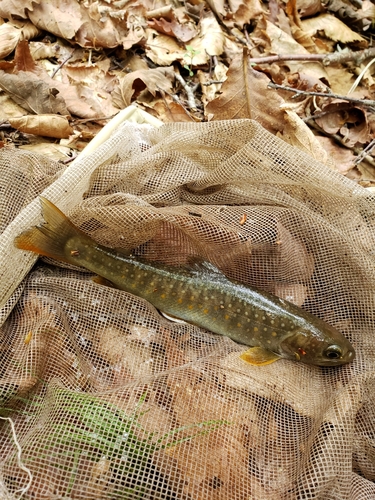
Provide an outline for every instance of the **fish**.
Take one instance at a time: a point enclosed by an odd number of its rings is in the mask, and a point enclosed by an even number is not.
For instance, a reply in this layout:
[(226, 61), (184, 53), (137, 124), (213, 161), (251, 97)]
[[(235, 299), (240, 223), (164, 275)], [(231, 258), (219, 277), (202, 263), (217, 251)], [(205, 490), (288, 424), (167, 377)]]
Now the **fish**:
[(143, 298), (166, 315), (187, 322), (215, 333), (226, 336), (247, 348), (239, 357), (250, 364), (260, 366), (269, 364), (280, 359), (286, 359), (317, 366), (337, 366), (354, 361), (355, 351), (349, 340), (331, 325), (292, 303), (267, 292), (229, 278), (211, 263), (204, 261), (195, 261), (183, 266), (173, 266), (158, 262), (152, 262), (137, 256), (101, 245), (74, 225), (50, 200), (40, 197), (44, 221), (40, 225), (32, 227), (16, 237), (14, 243), (17, 248), (29, 251), (64, 262), (83, 267), (99, 276), (99, 281), (109, 282), (112, 286)]

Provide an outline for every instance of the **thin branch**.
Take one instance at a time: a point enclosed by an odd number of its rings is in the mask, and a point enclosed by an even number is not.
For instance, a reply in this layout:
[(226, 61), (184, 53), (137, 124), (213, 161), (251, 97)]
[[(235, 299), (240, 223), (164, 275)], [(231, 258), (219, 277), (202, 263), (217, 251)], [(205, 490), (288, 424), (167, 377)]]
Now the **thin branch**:
[(111, 115), (102, 117), (98, 117), (83, 119), (78, 119), (72, 120), (72, 123), (75, 124), (82, 124), (88, 122), (95, 122), (100, 121), (109, 120), (115, 117), (118, 113), (118, 112), (115, 113)]
[(201, 85), (206, 86), (208, 86), (216, 84), (222, 84), (226, 81), (224, 80), (210, 80), (209, 82), (205, 82)]
[(62, 61), (59, 65), (54, 71), (51, 76), (52, 80), (53, 79), (58, 71), (65, 65), (67, 61), (71, 59), (75, 51), (75, 48), (68, 57)]
[(358, 156), (354, 162), (355, 165), (357, 165), (365, 159), (371, 152), (375, 146), (375, 139), (373, 139), (363, 150)]
[(282, 54), (278, 55), (261, 57), (249, 58), (249, 62), (252, 64), (256, 64), (271, 63), (281, 61), (291, 61), (295, 60), (312, 61), (310, 60), (317, 61), (323, 61), (327, 54), (293, 54), (295, 55), (287, 54)]
[(197, 108), (194, 95), (193, 90), (187, 83), (183, 78), (177, 69), (175, 67), (175, 77), (180, 83), (184, 89), (186, 93), (188, 101), (188, 105), (190, 109), (194, 110), (198, 109)]
[(375, 57), (375, 47), (372, 47), (361, 51), (348, 51), (336, 52), (329, 54), (282, 54), (262, 57), (250, 58), (250, 63), (257, 64), (269, 64), (274, 62), (299, 60), (306, 61), (321, 61), (326, 66), (332, 64), (354, 61), (356, 65), (362, 64), (362, 61), (370, 57)]
[(370, 107), (375, 107), (375, 100), (363, 99), (358, 99), (333, 93), (329, 90), (326, 92), (322, 92), (306, 91), (272, 83), (271, 81), (268, 85), (268, 88), (283, 90), (294, 93), (295, 95), (291, 97), (294, 98), (298, 95), (306, 95), (323, 97), (334, 98), (354, 103), (360, 105)]

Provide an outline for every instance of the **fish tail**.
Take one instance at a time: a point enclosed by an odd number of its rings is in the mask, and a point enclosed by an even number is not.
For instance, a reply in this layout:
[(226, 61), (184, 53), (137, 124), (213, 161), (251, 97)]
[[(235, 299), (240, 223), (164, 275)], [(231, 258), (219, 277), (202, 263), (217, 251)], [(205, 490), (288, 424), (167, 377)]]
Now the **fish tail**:
[(40, 197), (42, 209), (42, 213), (45, 221), (42, 225), (33, 227), (25, 231), (15, 238), (14, 243), (17, 248), (34, 252), (38, 254), (67, 262), (69, 261), (65, 253), (65, 246), (68, 240), (75, 237), (84, 235), (55, 205), (44, 197)]

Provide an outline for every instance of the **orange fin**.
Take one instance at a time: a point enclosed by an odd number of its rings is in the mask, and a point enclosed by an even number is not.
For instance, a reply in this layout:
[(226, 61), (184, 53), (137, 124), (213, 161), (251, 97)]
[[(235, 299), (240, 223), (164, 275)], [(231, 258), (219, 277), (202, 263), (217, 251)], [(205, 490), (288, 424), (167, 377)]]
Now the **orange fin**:
[(270, 364), (282, 358), (273, 352), (262, 347), (252, 347), (240, 355), (240, 358), (250, 364), (260, 366)]
[(45, 198), (40, 197), (42, 212), (45, 222), (39, 226), (35, 226), (16, 237), (14, 241), (15, 246), (20, 249), (27, 250), (62, 261), (69, 262), (68, 258), (65, 254), (65, 244), (71, 237), (83, 236), (87, 238), (87, 236), (71, 223), (67, 217), (51, 202)]

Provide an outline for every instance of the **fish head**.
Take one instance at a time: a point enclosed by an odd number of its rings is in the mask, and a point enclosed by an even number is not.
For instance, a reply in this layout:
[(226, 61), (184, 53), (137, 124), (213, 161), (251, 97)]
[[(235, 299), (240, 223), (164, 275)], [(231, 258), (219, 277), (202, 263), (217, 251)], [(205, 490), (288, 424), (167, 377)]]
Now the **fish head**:
[(320, 327), (315, 327), (311, 325), (299, 327), (284, 338), (280, 345), (281, 356), (308, 364), (320, 366), (337, 366), (352, 362), (355, 356), (355, 352), (353, 347), (349, 341), (339, 332), (334, 328), (322, 321)]

